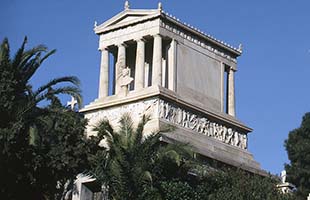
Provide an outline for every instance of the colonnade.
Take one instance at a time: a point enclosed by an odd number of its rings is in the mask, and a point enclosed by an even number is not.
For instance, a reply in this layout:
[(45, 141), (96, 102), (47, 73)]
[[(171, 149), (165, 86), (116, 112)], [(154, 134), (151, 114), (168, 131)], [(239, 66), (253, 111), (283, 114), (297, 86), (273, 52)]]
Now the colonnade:
[[(136, 50), (135, 69), (135, 74), (133, 79), (134, 83), (134, 90), (138, 91), (144, 88), (148, 84), (145, 84), (147, 74), (149, 74), (145, 72), (146, 53), (145, 55), (146, 47), (146, 41), (143, 37), (135, 40), (137, 46)], [(152, 69), (151, 85), (165, 86), (163, 83), (163, 73), (162, 68), (163, 50), (163, 39), (161, 35), (157, 34), (152, 36), (154, 40), (153, 44)], [(121, 83), (124, 76), (124, 71), (126, 71), (126, 49), (127, 45), (123, 42), (122, 43), (116, 44), (117, 48), (117, 57), (115, 67), (115, 95), (123, 94), (128, 88)], [(108, 96), (109, 84), (109, 51), (108, 47), (100, 48), (101, 54), (100, 79), (99, 90), (99, 99), (103, 98)], [(168, 52), (168, 72), (164, 71), (164, 76), (167, 76), (168, 81), (167, 88), (173, 91), (176, 91), (176, 55), (177, 41), (172, 38)], [(235, 107), (234, 76), (235, 70), (231, 67), (226, 68), (227, 76), (227, 84), (226, 93), (227, 95), (226, 100), (227, 114), (235, 117)]]
[[(134, 80), (135, 84), (134, 90), (139, 90), (145, 87), (145, 47), (146, 41), (144, 38), (140, 38), (135, 41), (137, 44), (136, 52), (135, 75)], [(161, 35), (158, 34), (153, 36), (154, 40), (153, 48), (152, 67), (152, 85), (157, 85), (162, 86), (162, 49), (163, 43)], [(108, 96), (109, 65), (109, 51), (107, 47), (100, 49), (101, 53), (100, 81), (99, 88), (99, 98), (103, 98)], [(115, 67), (115, 95), (121, 93), (121, 80), (123, 73), (122, 71), (126, 68), (126, 49), (127, 45), (125, 43), (121, 43), (117, 45), (118, 50), (117, 57), (117, 61)], [(168, 70), (173, 74), (174, 68)], [(172, 82), (172, 80), (168, 79)]]

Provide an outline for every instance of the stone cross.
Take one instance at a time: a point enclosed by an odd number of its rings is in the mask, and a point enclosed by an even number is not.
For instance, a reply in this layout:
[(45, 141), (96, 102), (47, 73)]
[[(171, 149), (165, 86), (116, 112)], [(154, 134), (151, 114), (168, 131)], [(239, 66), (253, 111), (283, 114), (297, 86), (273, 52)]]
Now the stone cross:
[(73, 110), (74, 110), (75, 105), (77, 104), (77, 100), (72, 96), (71, 97), (71, 101), (69, 101), (67, 102), (67, 106), (70, 106), (72, 111)]

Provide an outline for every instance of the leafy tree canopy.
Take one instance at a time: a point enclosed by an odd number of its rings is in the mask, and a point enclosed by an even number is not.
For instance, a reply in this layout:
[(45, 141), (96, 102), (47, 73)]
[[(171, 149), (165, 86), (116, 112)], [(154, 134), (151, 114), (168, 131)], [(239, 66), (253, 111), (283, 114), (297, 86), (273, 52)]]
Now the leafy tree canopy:
[[(94, 138), (89, 141), (84, 134), (84, 130), (86, 125), (86, 121), (83, 117), (76, 113), (63, 107), (57, 97), (58, 94), (68, 94), (74, 96), (81, 104), (81, 98), (78, 79), (72, 76), (56, 78), (41, 86), (37, 90), (33, 90), (30, 80), (35, 74), (36, 71), (49, 56), (55, 53), (55, 50), (49, 51), (42, 44), (28, 50), (25, 49), (27, 38), (12, 58), (10, 54), (10, 48), (8, 39), (4, 39), (0, 47), (0, 178), (0, 194), (2, 199), (60, 199), (63, 188), (65, 184), (68, 180), (72, 179), (79, 173), (90, 168), (87, 156), (97, 150), (99, 141)], [(43, 100), (51, 103), (42, 108), (37, 105)]]
[(288, 181), (294, 184), (297, 188), (297, 194), (300, 199), (306, 199), (306, 198), (310, 192), (310, 113), (306, 113), (303, 117), (302, 122), (299, 128), (292, 130), (289, 134), (288, 138), (285, 142), (285, 146), (287, 151), (289, 160), (290, 160), (290, 164), (284, 165), (288, 175)]

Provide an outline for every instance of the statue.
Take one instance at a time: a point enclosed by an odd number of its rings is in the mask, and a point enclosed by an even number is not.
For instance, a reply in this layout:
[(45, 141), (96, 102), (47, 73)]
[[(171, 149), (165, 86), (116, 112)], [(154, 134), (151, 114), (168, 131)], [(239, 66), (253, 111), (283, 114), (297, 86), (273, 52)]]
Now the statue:
[(128, 88), (129, 84), (134, 80), (132, 79), (134, 78), (130, 77), (130, 71), (129, 67), (125, 67), (127, 68), (122, 69), (122, 74), (120, 82), (121, 92), (123, 96), (127, 96), (128, 92)]
[(239, 146), (239, 141), (240, 143), (239, 136), (238, 132), (235, 132), (234, 135), (234, 144), (233, 145), (237, 147)]
[(281, 171), (281, 179), (282, 183), (286, 183), (286, 170), (282, 170), (284, 171)]
[(230, 144), (232, 144), (233, 146), (232, 139), (234, 134), (232, 129), (230, 128), (228, 128), (227, 131), (226, 140), (225, 138), (225, 143)]
[(241, 148), (243, 149), (247, 149), (247, 135), (243, 134), (241, 137)]
[(129, 1), (125, 1), (124, 8), (125, 10), (129, 10), (130, 8)]

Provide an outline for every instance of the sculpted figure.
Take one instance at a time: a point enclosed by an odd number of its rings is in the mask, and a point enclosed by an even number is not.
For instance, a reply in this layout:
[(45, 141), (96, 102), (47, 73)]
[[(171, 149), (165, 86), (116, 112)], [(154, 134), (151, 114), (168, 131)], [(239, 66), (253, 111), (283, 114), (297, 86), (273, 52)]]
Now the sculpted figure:
[(240, 141), (239, 139), (239, 135), (238, 132), (235, 131), (234, 134), (234, 146), (238, 146)]
[(222, 125), (219, 125), (217, 128), (217, 133), (218, 131), (217, 135), (218, 133), (218, 139), (222, 141), (225, 141), (224, 134), (223, 135), (224, 130)]
[(177, 124), (181, 124), (182, 122), (183, 116), (182, 109), (178, 108), (177, 111), (177, 118), (176, 116), (177, 120)]
[(159, 110), (159, 114), (160, 118), (164, 118), (165, 109), (164, 102), (162, 101), (160, 101), (159, 106), (160, 107)]
[(175, 123), (176, 121), (176, 117), (177, 111), (175, 107), (172, 107), (171, 110), (170, 116), (171, 122)]
[(226, 140), (225, 138), (225, 143), (230, 144), (231, 144), (232, 139), (233, 135), (233, 132), (231, 128), (228, 128), (227, 131)]
[(214, 126), (215, 124), (214, 123), (210, 123), (209, 125), (209, 129), (208, 136), (210, 137), (214, 137)]
[(182, 126), (188, 128), (188, 122), (189, 124), (188, 120), (188, 116), (189, 114), (185, 111), (183, 109), (182, 116), (183, 114), (182, 122)]
[(213, 136), (214, 138), (219, 139), (220, 139), (219, 136), (220, 138), (219, 131), (219, 125), (216, 123), (212, 123), (214, 124), (213, 128), (214, 126), (213, 133), (214, 133)]
[(196, 129), (196, 131), (200, 133), (204, 133), (204, 129), (206, 125), (205, 121), (207, 120), (204, 118), (200, 118), (199, 120), (198, 118), (198, 123)]
[(130, 77), (130, 71), (129, 67), (125, 67), (127, 68), (122, 69), (122, 74), (120, 82), (121, 90), (123, 95), (126, 96), (128, 93), (128, 88), (129, 84), (134, 80), (132, 79), (134, 78)]
[(193, 116), (192, 114), (189, 121), (190, 123), (189, 124), (189, 128), (193, 130), (194, 130), (197, 125), (198, 121), (197, 119), (197, 115), (193, 114)]
[(222, 130), (223, 130), (222, 134), (223, 136), (222, 141), (225, 142), (226, 142), (227, 132), (227, 128), (224, 126), (222, 126)]
[(243, 149), (247, 149), (247, 136), (244, 134), (242, 134), (241, 137), (242, 138), (241, 143), (241, 148)]
[(165, 105), (165, 119), (169, 120), (169, 115), (171, 108), (171, 107), (167, 102)]
[(204, 119), (203, 122), (203, 126), (202, 124), (203, 130), (203, 134), (208, 136), (209, 134), (209, 129), (210, 125), (209, 127), (210, 122), (205, 118), (202, 119)]

